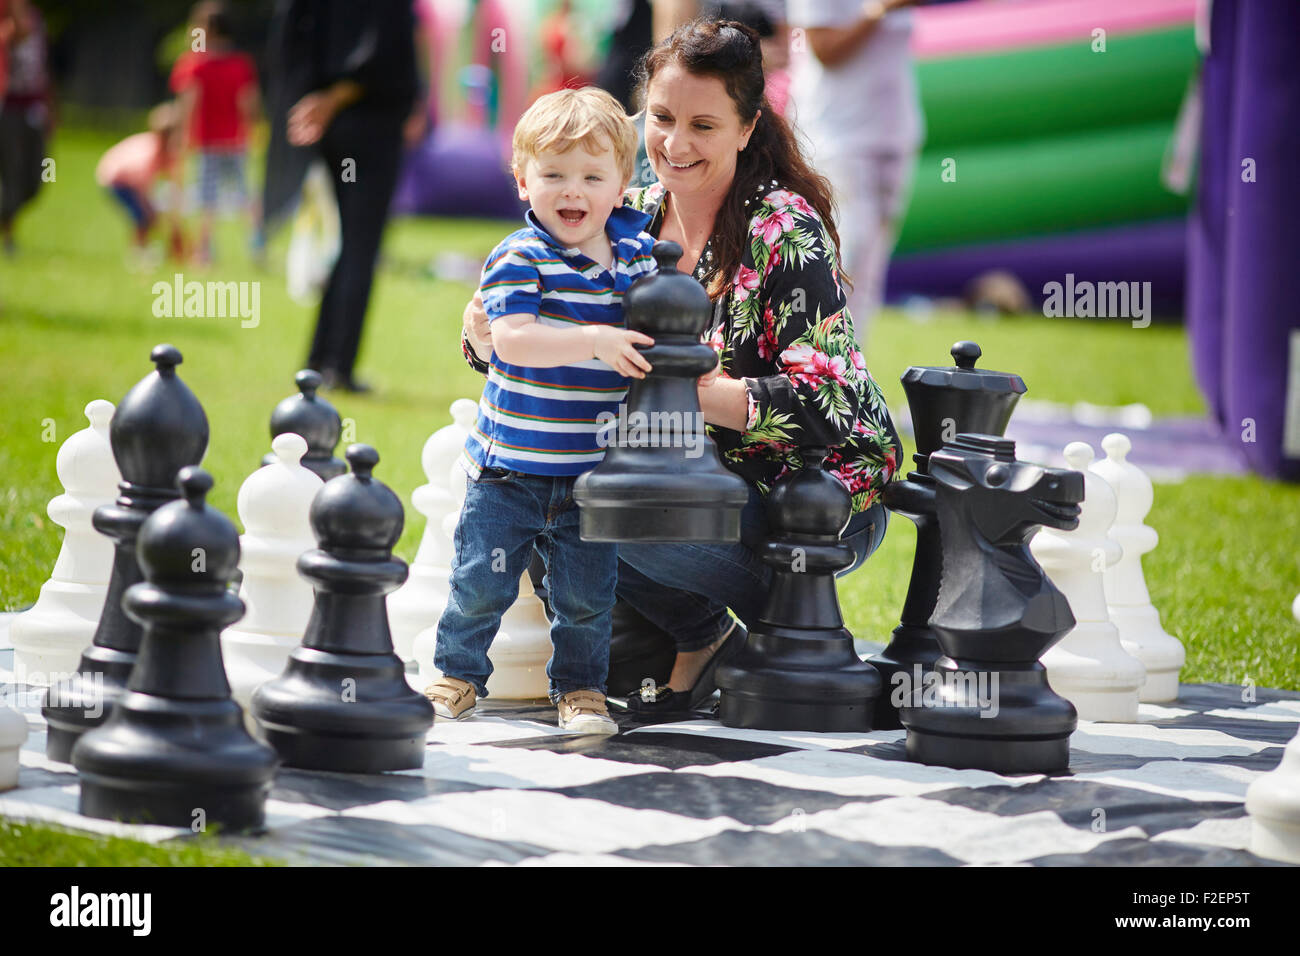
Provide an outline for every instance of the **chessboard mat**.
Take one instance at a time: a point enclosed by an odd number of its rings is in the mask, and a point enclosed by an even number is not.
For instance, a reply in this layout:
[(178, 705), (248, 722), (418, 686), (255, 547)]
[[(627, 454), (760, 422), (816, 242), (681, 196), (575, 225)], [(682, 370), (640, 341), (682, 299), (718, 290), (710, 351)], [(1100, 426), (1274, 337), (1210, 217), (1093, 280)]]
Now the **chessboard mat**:
[[(1245, 702), (1240, 685), (1183, 685), (1178, 702), (1142, 706), (1138, 724), (1079, 723), (1067, 773), (1010, 776), (921, 765), (905, 760), (903, 731), (833, 734), (734, 730), (703, 714), (672, 724), (644, 725), (621, 713), (616, 737), (582, 737), (561, 732), (546, 702), (481, 702), (475, 718), (431, 729), (424, 764), (419, 770), (370, 775), (280, 769), (270, 793), (265, 834), (221, 838), (229, 844), (298, 864), (456, 865), (653, 864), (716, 865), (1272, 865), (1248, 852), (1251, 827), (1243, 802), (1250, 781), (1275, 767), (1300, 723), (1300, 693), (1259, 689)], [(47, 760), (39, 690), (12, 683), (12, 651), (0, 651), (0, 678), (7, 703), (25, 713), (31, 733), (21, 752), (19, 788), (0, 794), (0, 816), (160, 842), (192, 838), (191, 830), (96, 820), (78, 814), (78, 780), (72, 766)]]

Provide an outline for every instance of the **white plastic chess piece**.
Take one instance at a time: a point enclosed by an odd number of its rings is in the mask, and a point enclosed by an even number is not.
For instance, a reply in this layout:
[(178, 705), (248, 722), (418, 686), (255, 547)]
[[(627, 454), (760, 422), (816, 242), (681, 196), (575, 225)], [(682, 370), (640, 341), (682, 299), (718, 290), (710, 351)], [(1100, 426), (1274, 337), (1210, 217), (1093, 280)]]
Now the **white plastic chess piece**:
[[(1300, 732), (1287, 746), (1278, 767), (1252, 782), (1246, 794), (1246, 808), (1252, 819), (1251, 851), (1260, 856), (1300, 864)], [(1294, 618), (1300, 623), (1300, 594), (1292, 605)]]
[(1185, 660), (1185, 651), (1181, 642), (1163, 630), (1158, 612), (1151, 603), (1142, 568), (1141, 557), (1156, 547), (1159, 539), (1156, 531), (1143, 523), (1153, 504), (1153, 486), (1147, 475), (1125, 459), (1131, 448), (1131, 441), (1122, 433), (1110, 433), (1101, 442), (1107, 458), (1093, 462), (1090, 470), (1103, 477), (1115, 492), (1118, 514), (1109, 534), (1123, 547), (1121, 560), (1104, 573), (1104, 586), (1110, 619), (1118, 629), (1125, 649), (1144, 664), (1148, 677), (1140, 692), (1142, 702), (1164, 702), (1177, 700), (1179, 673)]
[(459, 457), (477, 414), (477, 403), (468, 399), (457, 399), (450, 406), (453, 423), (432, 433), (424, 444), (421, 459), (427, 482), (412, 493), (412, 503), (427, 519), (425, 530), (406, 582), (386, 599), (395, 652), (406, 662), (414, 659), (413, 642), (419, 632), (436, 624), (446, 604), (451, 561), (453, 556), (452, 538), (443, 529), (445, 517), (457, 510), (457, 504), (448, 486), (448, 466)]
[(1300, 732), (1286, 747), (1280, 764), (1272, 771), (1256, 779), (1246, 791), (1246, 808), (1252, 820), (1251, 852), (1261, 856), (1300, 864)]
[(1081, 720), (1135, 722), (1138, 716), (1139, 690), (1146, 677), (1143, 665), (1123, 649), (1118, 631), (1109, 620), (1102, 577), (1104, 569), (1114, 566), (1121, 558), (1121, 546), (1106, 534), (1116, 515), (1116, 497), (1104, 479), (1087, 468), (1095, 456), (1091, 445), (1075, 441), (1065, 447), (1064, 455), (1069, 467), (1084, 474), (1085, 494), (1077, 529), (1068, 532), (1044, 527), (1031, 539), (1031, 552), (1069, 602), (1077, 624), (1041, 657), (1052, 690), (1074, 703)]
[(52, 521), (66, 529), (62, 546), (49, 580), (42, 586), (36, 605), (13, 620), (10, 633), (15, 650), (14, 667), (17, 680), (38, 686), (48, 686), (52, 675), (68, 674), (77, 670), (82, 652), (92, 641), (104, 603), (114, 557), (113, 541), (92, 528), (93, 510), (114, 500), (121, 479), (109, 441), (109, 426), (114, 410), (113, 403), (97, 399), (84, 407), (90, 426), (71, 435), (56, 453), (56, 472), (66, 492), (50, 500), (47, 510)]
[[(491, 698), (509, 700), (526, 700), (547, 698), (549, 689), (546, 667), (552, 653), (550, 626), (542, 601), (537, 596), (526, 569), (521, 579), (518, 597), (504, 615), (488, 654), (493, 670), (486, 687)], [(414, 641), (414, 650), (419, 666), (418, 684), (423, 688), (441, 675), (433, 665), (437, 628), (436, 619), (432, 625), (419, 633)], [(443, 527), (448, 538), (452, 538), (465, 495), (467, 478), (458, 463), (450, 469), (448, 484), (456, 509), (445, 517)]]
[(293, 432), (275, 436), (271, 446), (278, 460), (255, 471), (240, 487), (236, 507), (245, 532), (240, 539), (240, 567), (244, 575), (239, 594), (246, 604), (245, 616), (221, 634), (222, 655), (234, 699), (248, 712), (253, 690), (260, 684), (281, 674), (291, 651), (300, 643), (314, 607), (313, 587), (296, 571), (299, 555), (317, 546), (309, 521), (310, 504), (324, 482), (299, 462), (308, 449), (306, 440)]
[(28, 734), (28, 725), (23, 715), (8, 706), (0, 705), (0, 792), (17, 787), (20, 759), (20, 749)]

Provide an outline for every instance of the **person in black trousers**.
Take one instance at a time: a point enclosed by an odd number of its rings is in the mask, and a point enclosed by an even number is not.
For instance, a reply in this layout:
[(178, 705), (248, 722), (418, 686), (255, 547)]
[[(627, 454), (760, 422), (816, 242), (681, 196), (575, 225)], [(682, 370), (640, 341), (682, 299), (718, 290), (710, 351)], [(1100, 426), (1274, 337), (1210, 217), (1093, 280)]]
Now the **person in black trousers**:
[(397, 180), (403, 148), (419, 89), (414, 42), (414, 19), (411, 0), (290, 0), (284, 36), (285, 56), (282, 68), (297, 100), (288, 112), (287, 137), (292, 146), (315, 146), (330, 170), (340, 213), (341, 248), (324, 293), (307, 365), (321, 373), (326, 385), (360, 393), (370, 388), (352, 377), (384, 227)]

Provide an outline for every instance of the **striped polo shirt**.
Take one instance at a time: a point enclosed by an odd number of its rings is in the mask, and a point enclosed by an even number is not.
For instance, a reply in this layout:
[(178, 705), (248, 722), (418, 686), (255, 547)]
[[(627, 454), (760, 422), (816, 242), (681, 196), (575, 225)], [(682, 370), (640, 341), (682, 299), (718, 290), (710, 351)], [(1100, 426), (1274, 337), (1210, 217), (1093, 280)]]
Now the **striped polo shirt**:
[[(597, 443), (598, 416), (604, 411), (615, 415), (627, 392), (627, 379), (598, 358), (548, 369), (508, 364), (493, 352), (476, 422), (467, 439), (462, 464), (473, 478), (486, 466), (544, 476), (576, 476), (600, 463), (606, 450)], [(627, 207), (618, 207), (608, 218), (605, 231), (616, 251), (612, 273), (576, 249), (563, 246), (544, 229), (530, 209), (526, 217), (528, 226), (510, 235), (492, 252), (483, 269), (480, 290), (489, 321), (511, 314), (536, 314), (538, 323), (558, 328), (596, 324), (625, 327), (621, 297), (634, 280), (656, 268), (651, 254), (654, 238), (643, 231), (650, 217)]]

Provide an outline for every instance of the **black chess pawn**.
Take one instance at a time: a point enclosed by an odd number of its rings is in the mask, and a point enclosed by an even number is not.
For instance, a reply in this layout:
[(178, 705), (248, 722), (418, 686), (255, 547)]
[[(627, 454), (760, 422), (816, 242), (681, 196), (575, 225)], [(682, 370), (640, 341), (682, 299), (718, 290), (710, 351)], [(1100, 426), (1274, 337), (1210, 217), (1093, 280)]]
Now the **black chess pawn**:
[(125, 688), (140, 646), (141, 626), (123, 612), (122, 599), (128, 588), (142, 580), (136, 554), (136, 538), (143, 523), (158, 508), (181, 497), (175, 481), (180, 468), (201, 462), (209, 438), (208, 423), (200, 402), (175, 372), (183, 357), (174, 346), (162, 344), (150, 352), (156, 369), (129, 390), (118, 405), (110, 426), (110, 442), (122, 480), (115, 503), (97, 508), (91, 520), (96, 530), (115, 540), (115, 555), (105, 602), (91, 646), (83, 653), (76, 673), (62, 680), (52, 680), (41, 709), (48, 726), (46, 753), (50, 759), (68, 763), (77, 736), (102, 723)]
[(824, 447), (802, 447), (803, 468), (776, 484), (766, 501), (770, 533), (761, 557), (774, 571), (766, 609), (740, 649), (718, 667), (716, 681), (721, 693), (719, 716), (723, 725), (749, 728), (843, 732), (869, 730), (881, 682), (876, 670), (858, 657), (840, 611), (834, 575), (855, 560), (851, 547), (839, 538), (852, 513), (852, 499), (842, 483), (821, 468), (828, 450)]
[(144, 522), (138, 534), (138, 560), (146, 581), (129, 587), (123, 601), (126, 614), (144, 628), (137, 658), (125, 692), (104, 724), (83, 734), (73, 749), (72, 761), (80, 777), (80, 812), (87, 816), (182, 827), (218, 825), (227, 830), (259, 829), (263, 825), (265, 803), (278, 761), (274, 750), (254, 740), (245, 728), (242, 709), (231, 697), (221, 655), (219, 632), (244, 615), (244, 603), (227, 587), (239, 559), (238, 531), (224, 515), (204, 502), (213, 480), (201, 468), (185, 467), (177, 478), (184, 500), (163, 505)]
[[(315, 370), (305, 369), (298, 372), (294, 379), (301, 393), (284, 399), (273, 410), (270, 420), (271, 439), (283, 433), (295, 433), (307, 440), (308, 450), (300, 463), (326, 481), (346, 472), (347, 465), (333, 454), (341, 435), (341, 419), (333, 404), (316, 394), (322, 383), (322, 376)], [(273, 464), (277, 460), (274, 453), (268, 453), (262, 460), (263, 465)]]
[(659, 271), (635, 282), (623, 297), (628, 328), (648, 334), (656, 344), (640, 350), (653, 367), (644, 379), (633, 379), (618, 418), (602, 433), (608, 452), (601, 463), (575, 481), (574, 498), (580, 508), (580, 534), (587, 541), (739, 541), (741, 512), (749, 497), (745, 481), (722, 466), (716, 447), (706, 433), (695, 381), (716, 366), (714, 349), (700, 341), (712, 313), (712, 304), (700, 283), (674, 268), (683, 251), (677, 244), (661, 240), (653, 248)]
[(918, 526), (913, 566), (900, 623), (893, 631), (891, 643), (880, 653), (868, 659), (881, 674), (885, 687), (877, 701), (874, 725), (877, 729), (900, 729), (898, 708), (917, 671), (929, 672), (942, 653), (937, 636), (928, 624), (938, 596), (941, 548), (935, 510), (934, 484), (928, 473), (928, 457), (962, 431), (1002, 436), (1018, 399), (1027, 389), (1019, 375), (974, 368), (982, 350), (975, 342), (959, 341), (950, 349), (956, 365), (949, 367), (909, 367), (902, 377), (914, 428), (917, 468), (904, 480), (888, 484), (883, 499), (888, 509), (911, 519)]
[(1074, 706), (1051, 690), (1040, 656), (1076, 624), (1067, 601), (1033, 558), (1028, 544), (1040, 525), (1067, 531), (1076, 528), (1085, 485), (1081, 473), (1016, 461), (1014, 441), (990, 435), (962, 434), (928, 458), (943, 553), (938, 599), (930, 621), (945, 655), (910, 688), (900, 715), (907, 732), (907, 756), (922, 763), (1006, 773), (1051, 772), (1068, 768), (1069, 738), (1078, 723)]
[(300, 556), (297, 569), (314, 585), (315, 605), (301, 645), (292, 652), (283, 674), (255, 689), (251, 709), (264, 739), (276, 748), (286, 766), (360, 773), (418, 768), (423, 764), (426, 733), (433, 722), (432, 704), (406, 684), (404, 665), (393, 649), (385, 597), (407, 579), (407, 565), (390, 553), (401, 535), (405, 515), (399, 498), (371, 474), (380, 457), (372, 447), (354, 443), (345, 453), (352, 472), (328, 481), (312, 501), (310, 519), (319, 547)]

